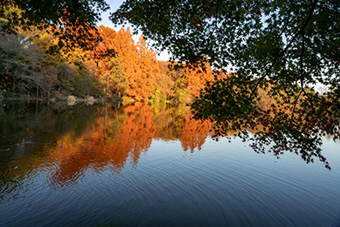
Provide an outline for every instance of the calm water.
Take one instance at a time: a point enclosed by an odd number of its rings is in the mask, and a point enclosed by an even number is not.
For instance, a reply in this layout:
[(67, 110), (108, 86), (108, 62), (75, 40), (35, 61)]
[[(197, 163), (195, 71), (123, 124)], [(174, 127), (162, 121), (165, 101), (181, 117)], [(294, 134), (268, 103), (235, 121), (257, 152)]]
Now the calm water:
[(169, 108), (163, 107), (156, 108), (142, 104), (121, 108), (95, 106), (53, 107), (44, 107), (38, 103), (28, 104), (23, 103), (14, 105), (6, 104), (0, 110), (0, 168), (3, 178), (0, 182), (0, 226), (340, 226), (340, 144), (324, 138), (324, 154), (332, 168), (331, 172), (320, 162), (306, 164), (298, 155), (286, 153), (277, 158), (271, 154), (257, 154), (246, 144), (235, 138), (230, 144), (225, 138), (217, 142), (209, 138), (210, 121), (201, 122), (190, 119), (190, 111), (184, 107)]

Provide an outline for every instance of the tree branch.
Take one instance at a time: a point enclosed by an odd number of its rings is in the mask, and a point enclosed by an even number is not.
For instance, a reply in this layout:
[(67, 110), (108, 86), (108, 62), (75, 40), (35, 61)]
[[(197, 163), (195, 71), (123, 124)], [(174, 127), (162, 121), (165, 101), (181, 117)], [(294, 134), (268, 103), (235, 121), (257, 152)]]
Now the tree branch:
[[(316, 7), (318, 0), (315, 0), (313, 3), (305, 22), (298, 32), (296, 33), (284, 49), (285, 50), (281, 51), (279, 55), (275, 57), (273, 61), (272, 60), (272, 64), (270, 67), (267, 72), (271, 71), (274, 66), (278, 60), (284, 56), (284, 55), (295, 41), (300, 34), (304, 34), (304, 31), (307, 27), (315, 9), (316, 9)], [(252, 90), (251, 95), (250, 97), (252, 98), (256, 90), (259, 85), (265, 78), (268, 73), (264, 75), (263, 75), (256, 84), (254, 88)]]
[(298, 95), (295, 100), (293, 109), (289, 125), (291, 125), (292, 121), (294, 120), (294, 116), (297, 104), (300, 97), (303, 92), (303, 89), (301, 89)]

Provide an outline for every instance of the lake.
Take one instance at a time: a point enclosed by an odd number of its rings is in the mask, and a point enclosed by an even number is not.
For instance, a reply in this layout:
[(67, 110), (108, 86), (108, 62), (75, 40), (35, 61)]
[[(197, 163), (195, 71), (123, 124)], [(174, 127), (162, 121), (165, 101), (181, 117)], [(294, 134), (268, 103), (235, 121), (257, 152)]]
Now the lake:
[(155, 107), (140, 103), (125, 107), (105, 106), (47, 106), (37, 103), (3, 103), (0, 112), (0, 226), (340, 226), (340, 143), (325, 137), (323, 141), (323, 153), (332, 169), (328, 170), (323, 163), (317, 160), (308, 164), (298, 155), (288, 152), (277, 157), (270, 153), (258, 154), (246, 143), (237, 138), (230, 140), (221, 137), (218, 142), (210, 137), (211, 122), (207, 121), (202, 122), (191, 118), (190, 110), (184, 106), (169, 107), (163, 106)]

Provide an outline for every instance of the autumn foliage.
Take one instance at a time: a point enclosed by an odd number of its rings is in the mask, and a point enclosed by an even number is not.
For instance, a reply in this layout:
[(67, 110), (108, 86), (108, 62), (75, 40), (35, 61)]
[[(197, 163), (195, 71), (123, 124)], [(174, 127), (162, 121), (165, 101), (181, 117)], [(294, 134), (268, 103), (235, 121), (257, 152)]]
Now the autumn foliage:
[[(90, 24), (82, 23), (77, 19), (71, 23), (67, 17), (60, 17), (60, 26), (54, 26), (44, 23), (38, 26), (32, 26), (29, 31), (21, 29), (19, 25), (15, 28), (18, 34), (9, 34), (1, 30), (1, 26), (9, 23), (8, 18), (0, 18), (0, 31), (2, 35), (0, 39), (0, 73), (4, 75), (11, 75), (12, 80), (18, 82), (12, 85), (9, 80), (0, 84), (4, 88), (0, 92), (0, 96), (11, 97), (33, 96), (41, 98), (62, 97), (69, 95), (74, 95), (78, 97), (84, 97), (90, 95), (97, 97), (105, 96), (134, 101), (145, 101), (149, 100), (156, 102), (171, 100), (175, 102), (190, 103), (200, 90), (205, 87), (206, 82), (214, 80), (214, 76), (208, 63), (193, 65), (178, 63), (158, 62), (155, 51), (149, 48), (143, 35), (135, 42), (129, 28), (123, 28), (118, 31), (104, 26), (95, 27)], [(19, 15), (23, 12), (10, 7), (6, 15)], [(80, 40), (85, 36), (87, 37), (86, 42)], [(66, 9), (62, 13), (70, 16)]]

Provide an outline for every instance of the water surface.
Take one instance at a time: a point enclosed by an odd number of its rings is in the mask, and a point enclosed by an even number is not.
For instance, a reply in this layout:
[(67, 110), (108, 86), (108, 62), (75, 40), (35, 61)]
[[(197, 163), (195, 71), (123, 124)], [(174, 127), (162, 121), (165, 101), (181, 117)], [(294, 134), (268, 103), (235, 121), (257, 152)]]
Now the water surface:
[(0, 226), (340, 226), (340, 144), (324, 138), (324, 155), (332, 167), (331, 171), (325, 168), (322, 162), (306, 164), (299, 156), (292, 153), (285, 153), (278, 158), (271, 154), (257, 154), (245, 143), (236, 138), (230, 142), (222, 138), (217, 142), (210, 138), (209, 133), (211, 124), (208, 120), (203, 122), (191, 119), (190, 112), (186, 107), (154, 107), (139, 103), (127, 107), (97, 106), (47, 107), (37, 103), (23, 103), (19, 104), (4, 104), (0, 111), (0, 169), (2, 173), (0, 207)]

